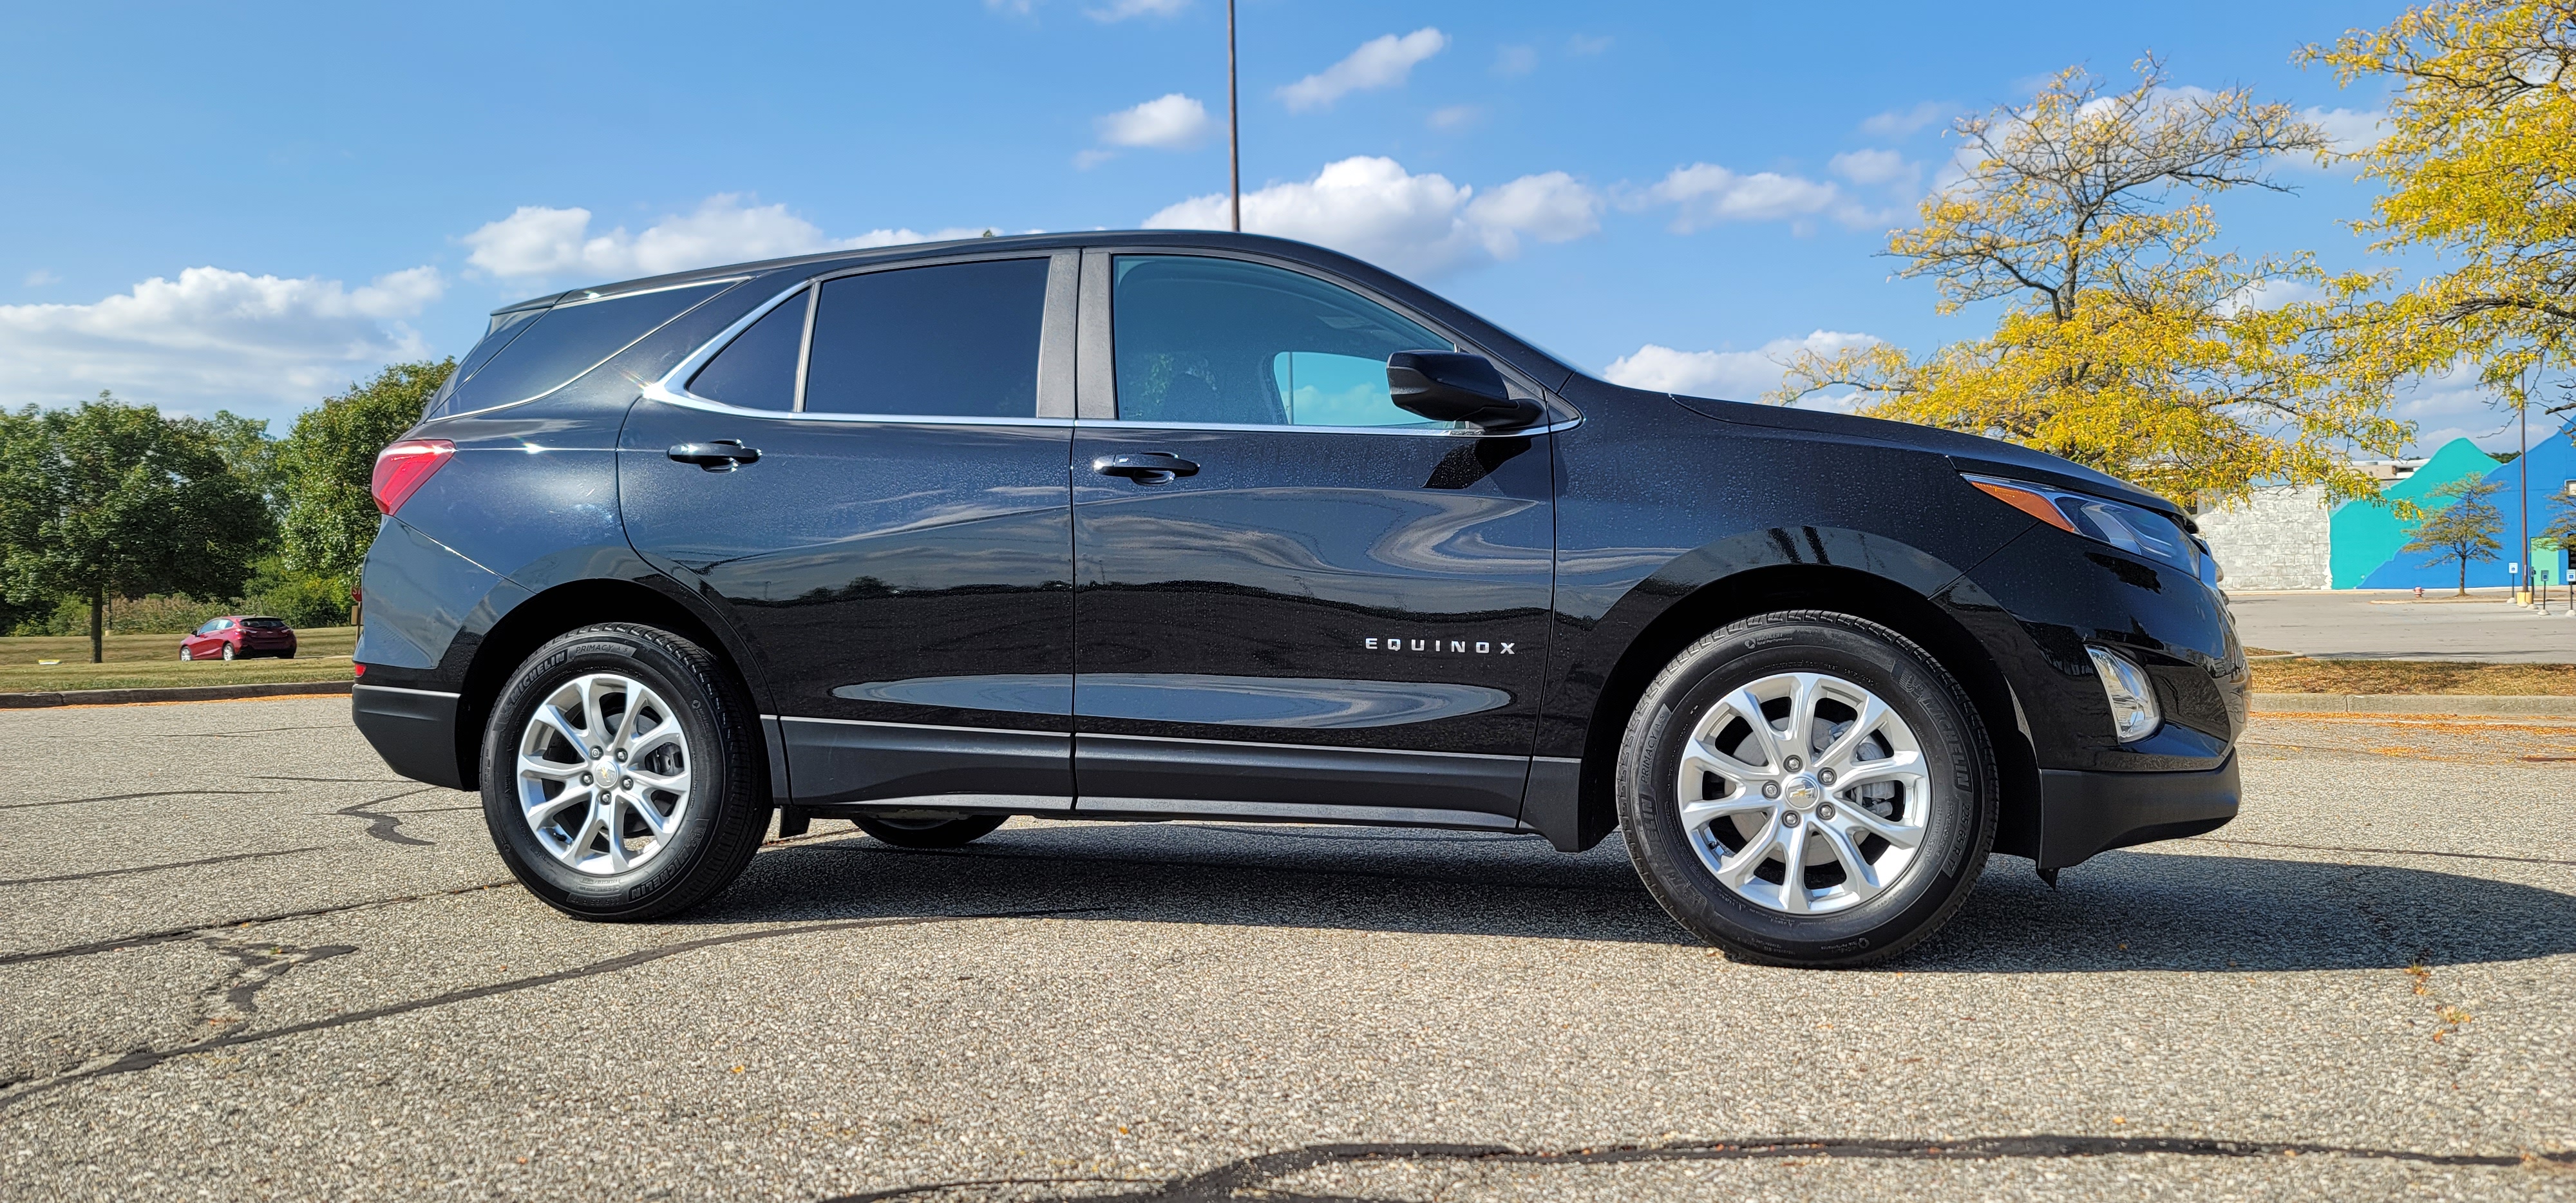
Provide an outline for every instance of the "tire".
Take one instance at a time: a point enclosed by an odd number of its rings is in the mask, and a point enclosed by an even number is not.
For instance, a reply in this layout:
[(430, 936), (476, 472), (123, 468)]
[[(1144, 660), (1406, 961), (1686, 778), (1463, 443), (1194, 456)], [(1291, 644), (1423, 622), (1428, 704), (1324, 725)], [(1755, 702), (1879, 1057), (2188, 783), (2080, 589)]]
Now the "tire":
[[(1631, 859), (1653, 897), (1684, 927), (1741, 960), (1785, 966), (1848, 967), (1886, 960), (1933, 934), (1965, 903), (1991, 849), (1999, 802), (1993, 749), (1977, 712), (1956, 679), (1922, 648), (1889, 628), (1850, 615), (1792, 610), (1744, 619), (1692, 643), (1648, 686), (1628, 724), (1617, 765), (1616, 800)], [(1810, 729), (1803, 754), (1773, 722), (1793, 726), (1803, 697)], [(1743, 717), (1748, 707), (1762, 710), (1766, 739), (1760, 740)], [(1768, 755), (1765, 768), (1756, 769), (1727, 751)], [(1800, 852), (1794, 894), (1788, 866), (1791, 849)]]
[[(501, 857), (521, 883), (548, 904), (577, 919), (644, 922), (690, 909), (729, 886), (747, 866), (766, 833), (770, 804), (753, 709), (711, 653), (670, 632), (631, 624), (602, 624), (562, 635), (532, 653), (499, 691), (484, 733), (481, 764), (486, 821)], [(563, 725), (543, 721), (540, 707), (573, 705)], [(590, 780), (618, 778), (605, 808)], [(647, 806), (662, 829), (649, 827), (639, 808)], [(629, 734), (627, 716), (651, 729)], [(586, 747), (568, 738), (583, 733)]]
[(237, 655), (235, 646), (230, 643), (226, 643), (221, 647), (220, 658), (225, 661), (235, 660)]
[(917, 849), (944, 849), (961, 847), (996, 830), (1007, 821), (1007, 815), (969, 815), (948, 819), (899, 819), (879, 817), (857, 817), (852, 821), (872, 838), (894, 846)]
[(183, 646), (179, 652), (179, 659), (184, 662), (192, 661), (194, 660), (192, 649)]

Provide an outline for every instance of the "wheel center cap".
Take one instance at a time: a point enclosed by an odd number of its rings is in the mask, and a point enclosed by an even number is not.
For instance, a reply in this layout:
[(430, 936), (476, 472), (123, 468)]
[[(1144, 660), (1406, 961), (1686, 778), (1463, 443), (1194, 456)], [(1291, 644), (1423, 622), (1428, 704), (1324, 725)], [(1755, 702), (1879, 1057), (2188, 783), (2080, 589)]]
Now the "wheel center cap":
[(1783, 784), (1783, 798), (1789, 806), (1800, 811), (1811, 810), (1822, 802), (1825, 796), (1823, 788), (1814, 775), (1801, 773), (1790, 776)]

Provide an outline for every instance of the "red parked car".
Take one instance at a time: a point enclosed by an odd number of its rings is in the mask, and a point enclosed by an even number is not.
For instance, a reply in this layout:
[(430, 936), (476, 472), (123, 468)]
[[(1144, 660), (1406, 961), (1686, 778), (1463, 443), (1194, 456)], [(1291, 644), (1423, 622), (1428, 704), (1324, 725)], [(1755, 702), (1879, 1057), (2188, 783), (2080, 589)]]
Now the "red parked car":
[(213, 619), (182, 638), (179, 656), (182, 661), (219, 658), (225, 660), (263, 656), (294, 658), (297, 647), (296, 635), (284, 620), (266, 616), (226, 616)]

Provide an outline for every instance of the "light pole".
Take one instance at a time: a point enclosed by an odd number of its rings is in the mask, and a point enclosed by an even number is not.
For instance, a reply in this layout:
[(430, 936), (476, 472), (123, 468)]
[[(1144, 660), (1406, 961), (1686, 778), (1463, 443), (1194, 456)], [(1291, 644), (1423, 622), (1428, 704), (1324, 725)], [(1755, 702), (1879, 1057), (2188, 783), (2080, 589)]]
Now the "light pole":
[(1228, 109), (1231, 230), (1238, 232), (1242, 230), (1239, 155), (1239, 126), (1237, 112), (1237, 81), (1235, 17), (1235, 0), (1227, 0)]

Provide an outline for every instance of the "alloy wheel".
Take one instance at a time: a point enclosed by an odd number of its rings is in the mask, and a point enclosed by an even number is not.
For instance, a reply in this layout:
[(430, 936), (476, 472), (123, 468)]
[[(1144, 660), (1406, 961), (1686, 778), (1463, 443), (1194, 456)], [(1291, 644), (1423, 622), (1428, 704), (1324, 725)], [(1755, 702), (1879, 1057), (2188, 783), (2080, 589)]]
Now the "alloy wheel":
[(516, 760), (519, 802), (526, 822), (546, 851), (569, 868), (595, 875), (623, 873), (658, 856), (676, 832), (690, 800), (689, 743), (674, 710), (650, 688), (629, 676), (594, 672), (565, 681), (535, 710), (523, 732)]
[(1869, 690), (1837, 676), (1804, 672), (1767, 675), (1730, 692), (1699, 716), (1680, 759), (1677, 787), (1682, 827), (1704, 867), (1729, 891), (1766, 909), (1792, 914), (1828, 913), (1856, 906), (1883, 892), (1911, 866), (1923, 841), (1929, 782), (1923, 749), (1904, 720)]

